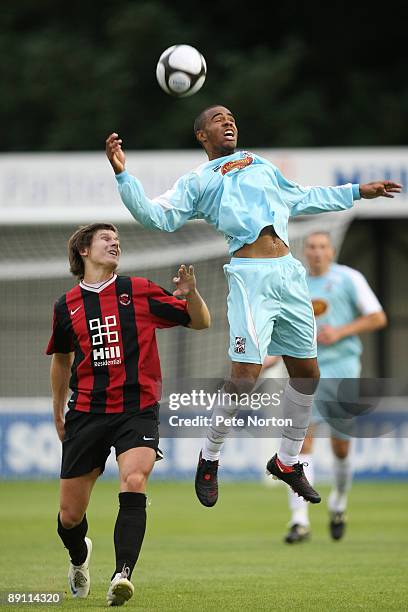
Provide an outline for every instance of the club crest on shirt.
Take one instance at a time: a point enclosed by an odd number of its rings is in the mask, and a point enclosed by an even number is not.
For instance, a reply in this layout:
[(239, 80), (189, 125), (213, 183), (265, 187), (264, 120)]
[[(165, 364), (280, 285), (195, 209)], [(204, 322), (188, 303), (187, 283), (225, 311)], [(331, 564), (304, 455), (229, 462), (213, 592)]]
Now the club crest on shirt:
[(315, 317), (318, 317), (322, 315), (327, 312), (328, 308), (328, 304), (325, 300), (321, 299), (312, 299), (312, 304)]
[(253, 157), (252, 157), (248, 155), (242, 159), (240, 159), (232, 161), (226, 163), (221, 166), (221, 174), (224, 175), (232, 170), (237, 169), (239, 170), (243, 168), (248, 166), (253, 163)]
[(244, 337), (235, 337), (235, 341), (234, 352), (240, 354), (246, 353), (245, 352), (246, 338)]
[(121, 293), (123, 294), (119, 295), (119, 303), (124, 306), (128, 306), (129, 305), (131, 301), (130, 296), (126, 293)]

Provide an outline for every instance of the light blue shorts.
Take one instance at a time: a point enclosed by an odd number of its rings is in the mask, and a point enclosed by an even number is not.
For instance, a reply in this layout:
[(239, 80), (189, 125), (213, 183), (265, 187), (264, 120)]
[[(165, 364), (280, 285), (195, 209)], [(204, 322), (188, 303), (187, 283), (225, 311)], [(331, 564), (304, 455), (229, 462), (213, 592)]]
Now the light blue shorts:
[(284, 355), (301, 358), (316, 358), (316, 325), (306, 280), (306, 272), (302, 264), (290, 254), (279, 258), (232, 258), (230, 263), (223, 267), (229, 284), (228, 305), (228, 317), (230, 329), (230, 340), (229, 355), (232, 361), (262, 364), (266, 355)]
[(356, 408), (359, 404), (359, 380), (361, 369), (360, 356), (341, 357), (339, 354), (339, 360), (323, 363), (319, 362), (320, 376), (320, 381), (316, 392), (313, 406), (311, 424), (316, 425), (325, 422), (330, 426), (331, 436), (340, 439), (349, 439), (352, 434), (356, 416)]

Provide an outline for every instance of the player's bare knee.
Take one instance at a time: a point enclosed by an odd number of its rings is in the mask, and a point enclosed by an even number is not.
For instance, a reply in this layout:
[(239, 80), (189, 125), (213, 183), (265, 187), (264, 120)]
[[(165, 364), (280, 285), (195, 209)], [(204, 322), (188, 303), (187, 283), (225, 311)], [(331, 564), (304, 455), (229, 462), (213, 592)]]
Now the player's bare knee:
[(316, 382), (316, 386), (320, 379), (320, 370), (316, 359), (312, 359), (310, 360), (305, 360), (307, 362), (301, 370), (303, 378), (312, 379)]
[(123, 478), (122, 483), (125, 487), (127, 492), (144, 492), (146, 487), (147, 480), (149, 473), (142, 470), (138, 470), (130, 473)]
[(247, 364), (235, 362), (232, 365), (231, 376), (225, 383), (225, 389), (228, 394), (237, 394), (238, 398), (245, 394), (249, 394), (253, 389), (259, 376), (262, 366), (258, 364)]
[(62, 525), (65, 529), (71, 529), (75, 527), (81, 523), (85, 514), (80, 510), (72, 508), (61, 508), (59, 513), (60, 521)]
[(348, 449), (338, 449), (334, 451), (335, 456), (339, 459), (345, 459), (348, 455)]
[(290, 377), (290, 383), (292, 387), (300, 393), (309, 394), (309, 395), (314, 393), (318, 385), (320, 377), (320, 371), (316, 358), (303, 359), (285, 356), (283, 358)]
[(315, 392), (319, 382), (319, 378), (310, 377), (296, 377), (294, 378), (290, 378), (290, 384), (294, 389), (300, 393), (307, 395), (313, 395)]
[(344, 440), (337, 438), (332, 438), (331, 440), (332, 448), (333, 452), (336, 457), (340, 459), (344, 459), (348, 456), (350, 443), (348, 440)]

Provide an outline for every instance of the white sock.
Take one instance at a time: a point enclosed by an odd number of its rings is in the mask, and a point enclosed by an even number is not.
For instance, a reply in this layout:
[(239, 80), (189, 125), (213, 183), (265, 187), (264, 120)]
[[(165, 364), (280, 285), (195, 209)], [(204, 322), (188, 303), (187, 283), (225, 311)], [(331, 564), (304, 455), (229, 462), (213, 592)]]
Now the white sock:
[(224, 420), (231, 418), (237, 414), (239, 410), (239, 406), (232, 401), (231, 405), (217, 405), (214, 409), (212, 415), (212, 423), (207, 431), (207, 435), (202, 448), (202, 457), (206, 460), (215, 461), (219, 459), (221, 449), (222, 449), (225, 439), (230, 431), (231, 427), (226, 425), (222, 422), (216, 425), (216, 417), (222, 416)]
[[(289, 507), (291, 511), (290, 527), (296, 524), (306, 527), (310, 526), (308, 514), (308, 503), (302, 498), (294, 493), (291, 488), (288, 488)], [(308, 465), (304, 467), (304, 473), (311, 485), (313, 485), (314, 477), (314, 473), (312, 455), (310, 454), (299, 454), (299, 461), (308, 463)]]
[(335, 512), (345, 512), (347, 505), (347, 494), (352, 482), (352, 468), (350, 454), (348, 456), (342, 459), (334, 456), (334, 487), (328, 498), (328, 506), (330, 511)]
[(293, 424), (284, 427), (280, 446), (278, 453), (279, 460), (285, 465), (293, 465), (298, 462), (301, 448), (306, 435), (310, 420), (312, 406), (314, 395), (307, 395), (299, 392), (292, 387), (289, 380), (282, 399), (282, 415), (284, 419), (288, 419)]

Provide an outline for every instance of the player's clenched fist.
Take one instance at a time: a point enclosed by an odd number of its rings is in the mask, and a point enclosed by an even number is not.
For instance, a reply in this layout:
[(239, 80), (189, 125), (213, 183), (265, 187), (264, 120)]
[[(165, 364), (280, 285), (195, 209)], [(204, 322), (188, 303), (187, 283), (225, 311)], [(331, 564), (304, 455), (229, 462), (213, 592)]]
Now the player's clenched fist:
[(106, 140), (106, 154), (114, 170), (115, 174), (119, 174), (125, 170), (125, 155), (122, 149), (122, 141), (119, 137), (117, 133), (111, 133)]

